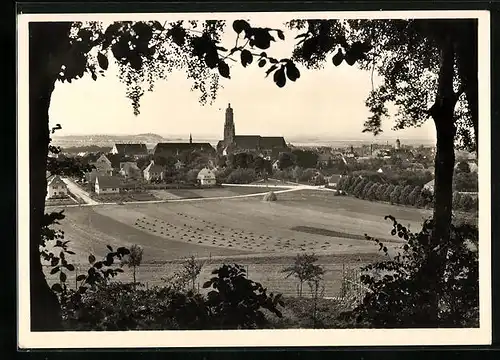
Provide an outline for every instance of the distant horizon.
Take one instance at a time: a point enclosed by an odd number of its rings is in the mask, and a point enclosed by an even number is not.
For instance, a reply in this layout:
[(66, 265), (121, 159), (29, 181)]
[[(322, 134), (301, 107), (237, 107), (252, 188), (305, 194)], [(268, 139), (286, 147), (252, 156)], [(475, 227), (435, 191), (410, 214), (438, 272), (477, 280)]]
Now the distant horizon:
[[(286, 139), (312, 140), (327, 141), (331, 140), (342, 141), (371, 141), (369, 140), (378, 141), (388, 141), (392, 140), (396, 141), (398, 139), (401, 141), (405, 140), (414, 142), (419, 141), (434, 142), (433, 139), (421, 137), (404, 137), (391, 135), (389, 136), (379, 135), (368, 138), (341, 137), (333, 135), (312, 135), (281, 135)], [(130, 137), (145, 136), (149, 135), (162, 137), (163, 139), (180, 138), (189, 140), (189, 134), (184, 134), (180, 133), (176, 134), (162, 134), (154, 132), (142, 132), (138, 133), (80, 133), (57, 135), (56, 134), (52, 135), (52, 139), (61, 138), (98, 136), (103, 137), (107, 136), (112, 137)], [(221, 139), (220, 135), (210, 133), (202, 134), (191, 133), (194, 141), (196, 137), (204, 139)], [(252, 135), (260, 135), (258, 134), (249, 134)]]

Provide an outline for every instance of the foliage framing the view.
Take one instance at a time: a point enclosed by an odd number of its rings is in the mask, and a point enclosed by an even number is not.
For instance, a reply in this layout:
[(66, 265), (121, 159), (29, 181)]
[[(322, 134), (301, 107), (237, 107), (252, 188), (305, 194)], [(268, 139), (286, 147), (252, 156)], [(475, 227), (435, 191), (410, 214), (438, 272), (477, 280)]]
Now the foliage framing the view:
[[(385, 216), (393, 222), (392, 236), (397, 236), (404, 241), (400, 251), (392, 259), (388, 248), (379, 240), (366, 235), (367, 239), (374, 241), (387, 258), (386, 260), (365, 266), (360, 280), (368, 290), (361, 304), (352, 311), (344, 314), (344, 318), (352, 318), (376, 328), (432, 328), (439, 327), (458, 328), (479, 326), (479, 312), (478, 233), (477, 227), (466, 224), (452, 225), (450, 240), (436, 247), (432, 246), (430, 239), (433, 224), (432, 220), (425, 221), (419, 233), (413, 233), (391, 216)], [(434, 301), (428, 301), (436, 295), (438, 299), (438, 309), (433, 309)], [(438, 294), (430, 294), (435, 288), (428, 285), (438, 282)]]

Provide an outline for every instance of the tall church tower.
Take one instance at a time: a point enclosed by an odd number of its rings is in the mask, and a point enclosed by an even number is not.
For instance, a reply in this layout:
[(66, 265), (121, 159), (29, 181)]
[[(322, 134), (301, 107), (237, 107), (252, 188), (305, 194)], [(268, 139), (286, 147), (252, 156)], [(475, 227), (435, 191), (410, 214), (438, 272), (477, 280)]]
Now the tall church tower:
[(226, 146), (234, 143), (235, 130), (233, 109), (232, 109), (230, 104), (228, 104), (228, 108), (226, 110), (225, 114), (224, 135), (224, 143)]

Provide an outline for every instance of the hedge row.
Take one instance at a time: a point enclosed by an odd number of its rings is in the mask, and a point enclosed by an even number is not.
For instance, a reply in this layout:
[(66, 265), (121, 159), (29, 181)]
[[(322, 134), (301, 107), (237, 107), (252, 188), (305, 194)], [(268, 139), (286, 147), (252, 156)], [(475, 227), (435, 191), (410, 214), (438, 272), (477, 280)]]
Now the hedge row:
[[(406, 186), (375, 182), (363, 177), (355, 176), (345, 176), (339, 179), (336, 189), (341, 190), (350, 195), (363, 199), (373, 201), (381, 201), (388, 202), (392, 204), (397, 204), (421, 207), (427, 207), (432, 206), (433, 196), (430, 191), (419, 186), (406, 185)], [(477, 198), (467, 194), (459, 193), (454, 193), (453, 206), (455, 210), (468, 211), (477, 211), (478, 205)]]

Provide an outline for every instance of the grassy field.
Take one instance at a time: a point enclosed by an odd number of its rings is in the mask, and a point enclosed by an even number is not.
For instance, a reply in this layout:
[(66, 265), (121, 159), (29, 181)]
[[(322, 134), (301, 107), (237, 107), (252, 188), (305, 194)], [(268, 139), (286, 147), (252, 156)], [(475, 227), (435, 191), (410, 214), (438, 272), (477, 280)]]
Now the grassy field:
[[(296, 282), (292, 279), (285, 279), (281, 269), (293, 262), (293, 257), (300, 252), (315, 253), (320, 256), (319, 263), (327, 268), (326, 287), (328, 296), (333, 296), (340, 286), (342, 267), (355, 268), (379, 258), (378, 247), (373, 243), (364, 239), (364, 233), (383, 239), (392, 240), (386, 245), (392, 250), (398, 245), (396, 237), (390, 237), (391, 223), (382, 219), (386, 215), (394, 215), (398, 220), (416, 231), (424, 218), (431, 214), (427, 211), (376, 203), (348, 197), (334, 196), (334, 192), (307, 190), (279, 193), (277, 202), (264, 202), (261, 197), (240, 198), (219, 200), (202, 200), (154, 204), (101, 205), (93, 207), (67, 208), (65, 212), (67, 217), (61, 222), (66, 237), (76, 254), (72, 257), (73, 263), (82, 263), (82, 270), (86, 267), (88, 254), (92, 253), (99, 257), (106, 254), (106, 244), (116, 247), (138, 244), (144, 248), (143, 265), (139, 270), (139, 280), (152, 284), (156, 284), (180, 267), (179, 261), (192, 255), (209, 262), (202, 275), (200, 281), (207, 279), (212, 269), (223, 262), (237, 262), (248, 266), (249, 275), (253, 280), (260, 281), (271, 290), (294, 294)], [(220, 194), (224, 191), (248, 191), (249, 187), (234, 188), (228, 189), (212, 189)], [(130, 271), (120, 277), (125, 280), (130, 278)]]

